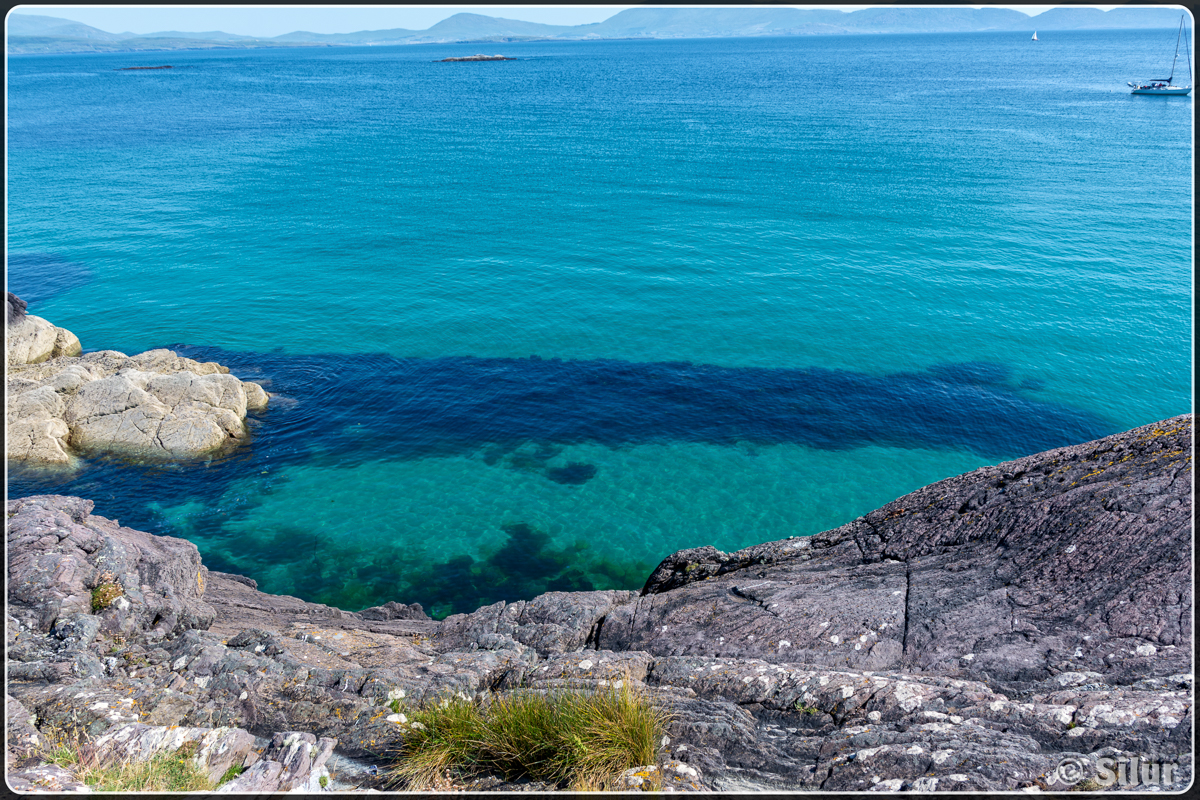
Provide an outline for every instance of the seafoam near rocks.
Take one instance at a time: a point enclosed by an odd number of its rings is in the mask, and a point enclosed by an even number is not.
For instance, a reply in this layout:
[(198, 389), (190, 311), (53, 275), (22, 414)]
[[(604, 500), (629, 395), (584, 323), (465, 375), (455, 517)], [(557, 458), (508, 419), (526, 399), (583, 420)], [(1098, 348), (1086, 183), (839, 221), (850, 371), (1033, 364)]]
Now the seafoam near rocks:
[[(92, 514), (89, 500), (47, 495), (9, 501), (8, 640), (10, 785), (71, 785), (72, 775), (41, 764), (38, 743), (65, 726), (159, 746), (173, 725), (204, 742), (226, 742), (207, 751), (246, 765), (245, 738), (216, 731), (238, 729), (260, 736), (257, 761), (224, 791), (314, 790), (344, 785), (328, 767), (342, 757), (373, 759), (383, 773), (409, 722), (394, 709), (457, 696), (486, 701), (509, 692), (632, 685), (672, 715), (657, 762), (626, 771), (625, 787), (749, 791), (1066, 791), (1059, 765), (1067, 763), (1095, 778), (1102, 763), (1136, 758), (1170, 766), (1170, 779), (1156, 788), (1180, 791), (1192, 775), (1191, 418), (1190, 414), (1077, 446), (1054, 450), (932, 484), (832, 532), (758, 545), (730, 555), (702, 546), (673, 554), (655, 570), (643, 591), (557, 592), (435, 621), (400, 601), (357, 614), (258, 591), (252, 579), (204, 570), (193, 543), (134, 531)], [(123, 592), (102, 609), (90, 605), (95, 588), (115, 581)], [(357, 789), (371, 785), (365, 769), (354, 778)]]
[(45, 464), (70, 464), (76, 454), (101, 452), (172, 458), (196, 456), (235, 445), (248, 434), (244, 421), (248, 410), (265, 409), (269, 397), (258, 384), (240, 380), (219, 364), (182, 358), (168, 349), (153, 350), (131, 357), (113, 350), (80, 355), (79, 341), (72, 334), (37, 317), (22, 316), (8, 326), (8, 369), (6, 411), (7, 455), (9, 460)]

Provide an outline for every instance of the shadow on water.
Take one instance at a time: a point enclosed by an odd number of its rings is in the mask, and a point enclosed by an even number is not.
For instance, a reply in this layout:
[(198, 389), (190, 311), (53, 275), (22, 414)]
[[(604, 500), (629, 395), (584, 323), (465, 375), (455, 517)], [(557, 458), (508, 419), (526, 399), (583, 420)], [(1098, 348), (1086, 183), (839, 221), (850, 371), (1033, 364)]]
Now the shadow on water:
[[(292, 356), (178, 347), (182, 355), (221, 362), (249, 379), (267, 375), (271, 391), (296, 399), (296, 405), (280, 412), (287, 417), (285, 436), (320, 440), (335, 458), (415, 457), (464, 453), (492, 446), (491, 459), (527, 441), (540, 444), (530, 458), (545, 463), (562, 446), (587, 442), (612, 446), (681, 441), (720, 445), (794, 443), (822, 449), (841, 450), (868, 445), (967, 450), (986, 458), (1008, 458), (1096, 438), (1113, 432), (1114, 426), (1090, 412), (1023, 396), (1037, 384), (1015, 385), (1009, 367), (992, 363), (939, 364), (927, 370), (877, 376), (845, 370), (731, 367), (677, 363), (637, 363), (606, 359), (582, 360), (451, 357), (433, 359), (397, 358), (381, 354)], [(577, 471), (559, 474), (573, 480), (584, 474)]]
[(86, 266), (65, 260), (53, 254), (43, 253), (14, 253), (7, 256), (7, 288), (27, 303), (31, 314), (38, 314), (38, 306), (45, 301), (71, 290), (88, 284), (92, 279), (92, 273)]
[[(208, 347), (174, 346), (182, 356), (225, 363), (239, 377), (261, 381), (274, 396), (269, 410), (249, 416), (252, 441), (224, 457), (183, 465), (134, 464), (114, 458), (92, 459), (74, 474), (26, 470), (10, 464), (9, 496), (45, 493), (74, 494), (95, 500), (97, 513), (154, 533), (184, 535), (197, 543), (211, 568), (255, 576), (269, 592), (273, 581), (259, 578), (282, 570), (291, 579), (290, 593), (345, 608), (360, 608), (392, 600), (414, 601), (443, 614), (554, 590), (640, 587), (653, 565), (623, 564), (577, 546), (555, 549), (548, 534), (522, 522), (503, 528), (504, 543), (482, 562), (465, 555), (432, 564), (422, 554), (389, 543), (386, 533), (368, 548), (322, 540), (319, 532), (294, 529), (264, 531), (251, 543), (225, 532), (227, 522), (245, 519), (270, 489), (276, 469), (298, 463), (348, 468), (375, 461), (466, 455), (569, 487), (584, 485), (598, 473), (595, 465), (563, 459), (564, 446), (587, 443), (618, 447), (635, 444), (681, 442), (728, 445), (792, 443), (836, 451), (868, 445), (971, 451), (993, 462), (1101, 437), (1116, 428), (1090, 412), (1026, 397), (1037, 385), (1015, 382), (1007, 366), (989, 363), (941, 364), (927, 370), (878, 376), (841, 370), (725, 367), (684, 363), (634, 363), (622, 361), (454, 357), (423, 359), (376, 354), (291, 356), (280, 353), (239, 353)], [(185, 526), (160, 511), (185, 505), (195, 510)], [(227, 489), (251, 476), (254, 488), (231, 500)]]

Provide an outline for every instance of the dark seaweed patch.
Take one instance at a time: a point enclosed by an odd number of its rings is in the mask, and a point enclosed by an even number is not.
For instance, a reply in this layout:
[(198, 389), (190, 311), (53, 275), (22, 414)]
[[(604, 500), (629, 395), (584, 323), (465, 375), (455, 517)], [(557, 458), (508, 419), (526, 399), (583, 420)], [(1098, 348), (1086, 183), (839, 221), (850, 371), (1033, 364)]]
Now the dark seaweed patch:
[(585, 483), (593, 478), (597, 472), (597, 466), (581, 462), (572, 462), (563, 467), (551, 468), (544, 473), (549, 479), (560, 484), (577, 485)]

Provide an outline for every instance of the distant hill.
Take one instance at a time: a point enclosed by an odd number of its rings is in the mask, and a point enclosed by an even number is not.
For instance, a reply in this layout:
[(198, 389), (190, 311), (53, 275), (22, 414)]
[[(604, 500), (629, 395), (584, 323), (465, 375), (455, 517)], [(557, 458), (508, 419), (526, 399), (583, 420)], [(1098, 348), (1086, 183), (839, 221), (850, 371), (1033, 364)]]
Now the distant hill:
[(1031, 18), (1022, 12), (1010, 9), (930, 8), (895, 8), (889, 7), (858, 10), (847, 15), (849, 23), (857, 29), (893, 32), (921, 32), (925, 31), (954, 32), (1001, 30), (1028, 27)]
[(170, 31), (150, 34), (110, 33), (64, 18), (12, 13), (6, 20), (8, 54), (26, 53), (212, 49), (314, 45), (378, 45), (432, 43), (643, 38), (697, 38), (837, 34), (1106, 29), (1119, 28), (1173, 28), (1178, 25), (1180, 10), (1169, 8), (1124, 7), (1105, 12), (1095, 8), (1069, 7), (1055, 8), (1033, 17), (1013, 9), (912, 7), (883, 6), (850, 12), (779, 7), (755, 8), (634, 8), (623, 10), (603, 22), (572, 26), (549, 25), (466, 13), (454, 14), (423, 31), (396, 29), (329, 34), (300, 31), (263, 39), (217, 31), (197, 33)]
[(165, 31), (141, 35), (131, 34), (122, 34), (127, 37), (154, 39), (185, 39), (211, 41), (253, 41), (256, 37), (225, 33), (220, 31), (213, 31), (196, 33), (173, 31)]
[(371, 44), (400, 44), (409, 43), (421, 32), (404, 29), (387, 29), (389, 30), (366, 31), (344, 34), (321, 34), (299, 31), (286, 34), (276, 37), (269, 41), (282, 42), (316, 42), (328, 44), (360, 45)]
[(124, 36), (110, 33), (80, 23), (65, 19), (45, 16), (16, 14), (9, 16), (7, 28), (9, 36), (38, 36), (58, 38), (94, 39), (102, 41), (120, 41)]

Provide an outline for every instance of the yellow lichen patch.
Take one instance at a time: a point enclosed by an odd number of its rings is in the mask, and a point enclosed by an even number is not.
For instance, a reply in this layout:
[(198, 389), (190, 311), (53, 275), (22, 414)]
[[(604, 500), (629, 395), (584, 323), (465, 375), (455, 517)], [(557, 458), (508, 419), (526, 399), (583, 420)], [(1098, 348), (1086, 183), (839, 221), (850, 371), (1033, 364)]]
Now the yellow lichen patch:
[(203, 595), (205, 590), (205, 580), (203, 571), (199, 571), (197, 574), (197, 579), (198, 591), (200, 595)]

